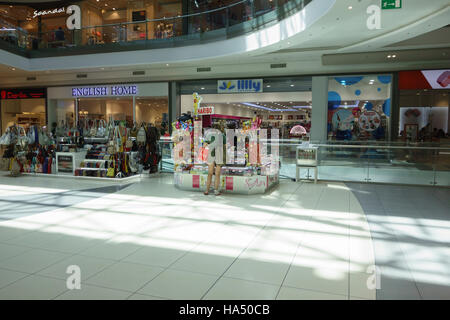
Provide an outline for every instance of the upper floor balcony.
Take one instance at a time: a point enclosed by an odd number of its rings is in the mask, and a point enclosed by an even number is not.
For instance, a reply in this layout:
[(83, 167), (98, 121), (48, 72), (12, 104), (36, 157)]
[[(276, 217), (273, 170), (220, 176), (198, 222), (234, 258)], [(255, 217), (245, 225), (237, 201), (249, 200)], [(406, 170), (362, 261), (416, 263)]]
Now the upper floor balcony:
[[(86, 0), (78, 2), (53, 2), (43, 7), (29, 5), (19, 6), (0, 5), (0, 49), (31, 58), (151, 49), (179, 47), (230, 39), (266, 28), (304, 9), (312, 0), (269, 0), (201, 1), (176, 1), (166, 2), (158, 0), (144, 0), (140, 1), (124, 0)], [(69, 8), (71, 4), (77, 4), (79, 11), (81, 24), (71, 31), (67, 26), (73, 12)]]

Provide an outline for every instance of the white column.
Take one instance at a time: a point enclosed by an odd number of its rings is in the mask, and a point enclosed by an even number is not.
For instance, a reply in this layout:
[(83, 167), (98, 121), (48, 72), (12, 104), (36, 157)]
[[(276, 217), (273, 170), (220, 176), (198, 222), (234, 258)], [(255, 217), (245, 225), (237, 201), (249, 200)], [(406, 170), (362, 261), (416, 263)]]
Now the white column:
[(323, 143), (327, 141), (327, 126), (328, 104), (328, 76), (317, 76), (312, 78), (312, 101), (311, 126), (310, 139), (311, 143), (317, 143), (321, 142)]
[(133, 123), (136, 122), (136, 98), (137, 97), (133, 96)]

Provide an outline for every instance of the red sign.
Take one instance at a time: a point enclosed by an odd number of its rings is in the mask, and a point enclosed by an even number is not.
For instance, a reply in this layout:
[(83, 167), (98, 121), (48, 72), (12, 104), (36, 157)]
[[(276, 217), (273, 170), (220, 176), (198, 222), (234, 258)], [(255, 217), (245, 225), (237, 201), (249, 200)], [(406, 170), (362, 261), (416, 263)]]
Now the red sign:
[(200, 176), (198, 175), (193, 175), (192, 178), (193, 188), (199, 188), (200, 186)]
[(209, 115), (214, 114), (214, 107), (200, 107), (198, 110), (198, 115)]
[(228, 190), (232, 191), (233, 189), (233, 177), (226, 177), (226, 190)]
[(32, 88), (34, 89), (1, 89), (0, 92), (0, 99), (4, 100), (23, 99), (39, 99), (46, 98), (46, 91), (44, 88), (40, 88), (36, 89)]

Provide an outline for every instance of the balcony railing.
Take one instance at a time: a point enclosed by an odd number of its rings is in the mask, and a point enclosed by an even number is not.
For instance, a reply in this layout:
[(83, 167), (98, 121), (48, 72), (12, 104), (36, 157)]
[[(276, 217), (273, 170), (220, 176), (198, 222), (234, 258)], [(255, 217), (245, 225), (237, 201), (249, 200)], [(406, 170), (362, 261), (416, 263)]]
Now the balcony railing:
[(198, 13), (194, 13), (186, 15), (132, 22), (83, 27), (77, 30), (57, 30), (34, 34), (29, 33), (4, 21), (0, 20), (0, 48), (8, 49), (29, 57), (36, 57), (86, 53), (98, 51), (102, 52), (157, 48), (166, 47), (175, 47), (211, 41), (223, 40), (249, 33), (277, 22), (303, 9), (311, 0), (241, 0), (230, 5)]

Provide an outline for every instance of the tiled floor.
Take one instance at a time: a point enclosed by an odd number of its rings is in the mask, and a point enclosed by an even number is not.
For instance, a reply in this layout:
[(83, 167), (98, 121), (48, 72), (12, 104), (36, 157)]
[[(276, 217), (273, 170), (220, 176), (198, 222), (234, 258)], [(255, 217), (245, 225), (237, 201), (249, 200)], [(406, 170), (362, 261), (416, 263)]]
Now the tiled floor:
[(380, 272), (380, 288), (377, 292), (377, 299), (450, 299), (450, 188), (444, 188), (360, 184), (348, 183), (349, 186), (361, 205), (369, 222), (375, 254), (376, 264)]
[[(279, 186), (265, 195), (241, 195), (205, 196), (198, 192), (181, 191), (173, 187), (171, 174), (149, 177), (140, 182), (119, 188), (100, 182), (74, 182), (66, 179), (27, 177), (12, 178), (0, 176), (0, 299), (292, 299), (375, 299), (376, 290), (369, 289), (367, 283), (371, 276), (367, 271), (373, 266), (375, 257), (370, 228), (353, 186), (349, 187), (341, 183), (297, 183), (283, 179)], [(79, 266), (81, 273), (81, 290), (67, 289), (68, 266)], [(421, 282), (423, 293), (447, 292), (427, 282)], [(443, 254), (448, 254), (448, 248), (441, 248)], [(422, 251), (416, 258), (425, 257)], [(386, 230), (383, 236), (391, 237)], [(449, 235), (441, 230), (441, 236)]]

